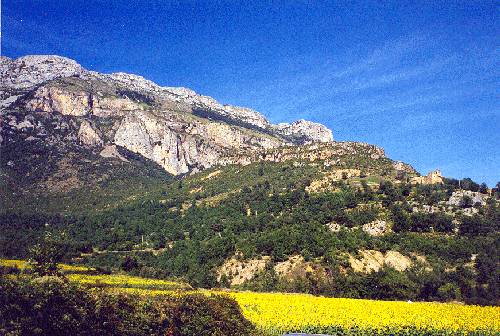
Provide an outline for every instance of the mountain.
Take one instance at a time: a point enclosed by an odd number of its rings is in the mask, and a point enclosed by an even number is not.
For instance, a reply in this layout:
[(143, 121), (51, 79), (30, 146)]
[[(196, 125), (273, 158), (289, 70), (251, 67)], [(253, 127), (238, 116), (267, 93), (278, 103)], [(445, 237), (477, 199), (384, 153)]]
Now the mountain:
[[(146, 190), (157, 178), (196, 172), (217, 165), (250, 162), (251, 157), (257, 159), (263, 150), (283, 146), (333, 141), (332, 132), (322, 125), (302, 120), (289, 124), (272, 125), (262, 114), (250, 109), (221, 104), (210, 97), (200, 95), (186, 88), (162, 87), (139, 76), (121, 73), (107, 75), (86, 70), (73, 60), (57, 56), (26, 56), (13, 60), (2, 56), (0, 60), (0, 104), (3, 120), (0, 131), (1, 171), (8, 194), (19, 195), (34, 192), (39, 200), (53, 193), (68, 193), (87, 188), (95, 189), (97, 184), (116, 182), (116, 175), (141, 180), (141, 192)], [(9, 204), (10, 199), (3, 197), (4, 203)], [(119, 186), (126, 184), (122, 177)]]
[(250, 109), (227, 105), (222, 105), (210, 97), (200, 95), (186, 88), (161, 87), (139, 76), (122, 73), (106, 75), (88, 71), (72, 60), (55, 56), (27, 56), (13, 60), (3, 57), (0, 66), (0, 75), (2, 79), (2, 105), (7, 111), (18, 112), (15, 119), (11, 113), (6, 126), (22, 131), (29, 129), (32, 134), (29, 141), (45, 140), (48, 122), (55, 127), (49, 136), (56, 134), (64, 122), (71, 124), (66, 135), (67, 139), (95, 150), (111, 145), (117, 145), (139, 154), (159, 164), (168, 172), (175, 175), (189, 172), (195, 169), (201, 170), (223, 162), (228, 163), (235, 154), (287, 145), (333, 141), (332, 132), (322, 125), (302, 120), (289, 124), (272, 125), (262, 114)]
[[(157, 178), (163, 180), (176, 175), (191, 174), (217, 165), (246, 164), (261, 160), (285, 160), (290, 150), (299, 150), (300, 146), (322, 143), (314, 152), (322, 151), (321, 157), (331, 155), (340, 147), (350, 147), (333, 141), (332, 132), (323, 125), (303, 120), (273, 125), (261, 114), (251, 109), (221, 104), (210, 97), (200, 95), (187, 88), (162, 87), (139, 76), (124, 73), (104, 74), (86, 70), (75, 61), (60, 56), (26, 56), (13, 60), (2, 56), (0, 60), (0, 103), (3, 121), (0, 130), (1, 161), (0, 166), (6, 192), (1, 194), (5, 204), (12, 204), (11, 200), (29, 194), (37, 195), (29, 201), (39, 201), (53, 194), (66, 195), (73, 193), (90, 194), (104, 185), (117, 184), (121, 188), (107, 188), (108, 198), (118, 191), (117, 198), (143, 193), (157, 182)], [(384, 156), (383, 150), (366, 144), (367, 151), (375, 151), (377, 156)], [(98, 192), (86, 206), (92, 207), (100, 202)], [(127, 186), (138, 183), (138, 187), (126, 192)], [(135, 183), (126, 183), (130, 179), (134, 179)]]
[(250, 109), (221, 104), (211, 98), (185, 88), (162, 87), (139, 76), (121, 73), (102, 74), (86, 70), (73, 60), (56, 56), (26, 56), (14, 60), (4, 57), (0, 58), (0, 95), (2, 119), (0, 134), (0, 255), (25, 258), (31, 245), (42, 240), (45, 234), (58, 235), (66, 259), (108, 268), (118, 268), (124, 263), (136, 265), (131, 272), (152, 277), (180, 277), (197, 286), (233, 286), (258, 290), (300, 291), (330, 295), (397, 299), (454, 300), (482, 303), (493, 303), (498, 298), (498, 251), (500, 232), (500, 192), (466, 179), (460, 181), (444, 177), (437, 170), (423, 177), (409, 165), (388, 158), (382, 148), (361, 142), (337, 142), (325, 126), (303, 120), (274, 126), (261, 114)]

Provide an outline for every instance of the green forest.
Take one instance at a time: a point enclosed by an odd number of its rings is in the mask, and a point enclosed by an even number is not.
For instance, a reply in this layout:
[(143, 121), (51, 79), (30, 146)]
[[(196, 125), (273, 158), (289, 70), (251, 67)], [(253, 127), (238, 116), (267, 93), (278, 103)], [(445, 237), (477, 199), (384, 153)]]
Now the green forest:
[[(0, 254), (10, 258), (29, 258), (29, 249), (35, 242), (44, 241), (57, 246), (61, 259), (68, 262), (75, 261), (98, 267), (103, 271), (118, 270), (147, 277), (182, 279), (194, 286), (208, 288), (228, 285), (227, 279), (217, 279), (216, 270), (229, 258), (237, 254), (242, 260), (271, 256), (272, 263), (240, 288), (261, 291), (289, 291), (358, 298), (458, 301), (482, 304), (496, 304), (499, 294), (498, 260), (500, 220), (499, 191), (495, 188), (486, 205), (472, 204), (466, 196), (455, 209), (427, 213), (412, 210), (415, 205), (437, 206), (447, 200), (455, 190), (464, 189), (481, 192), (482, 186), (469, 179), (461, 180), (446, 179), (442, 185), (411, 185), (405, 177), (396, 179), (389, 175), (372, 175), (354, 179), (345, 177), (332, 183), (326, 191), (309, 192), (308, 188), (318, 175), (317, 165), (295, 165), (291, 162), (280, 163), (257, 163), (246, 166), (229, 166), (181, 178), (160, 180), (141, 196), (106, 209), (82, 209), (78, 199), (72, 199), (73, 211), (36, 211), (11, 209), (2, 213), (0, 219)], [(348, 267), (347, 255), (356, 255), (361, 250), (398, 251), (404, 254), (425, 256), (428, 266), (414, 260), (413, 266), (402, 272), (386, 267), (368, 274), (355, 272)], [(300, 254), (304, 259), (320, 266), (327, 276), (312, 272), (303, 277), (291, 279), (278, 277), (271, 265)], [(392, 225), (392, 232), (374, 237), (360, 228), (378, 218), (383, 218)], [(334, 232), (326, 225), (333, 222), (340, 224), (340, 230)], [(472, 216), (461, 214), (460, 209), (477, 209)], [(470, 264), (471, 255), (475, 255), (475, 263)], [(208, 179), (214, 171), (218, 175)]]

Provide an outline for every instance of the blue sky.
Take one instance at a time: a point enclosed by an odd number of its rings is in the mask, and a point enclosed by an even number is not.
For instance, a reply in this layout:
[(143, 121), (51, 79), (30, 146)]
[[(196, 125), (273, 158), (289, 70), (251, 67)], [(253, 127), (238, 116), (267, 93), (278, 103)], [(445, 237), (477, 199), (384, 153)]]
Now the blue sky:
[(287, 122), (303, 118), (323, 123), (332, 129), (336, 139), (368, 142), (384, 147), (389, 157), (410, 163), (422, 173), (439, 167), (447, 177), (470, 177), (479, 182), (485, 181), (491, 186), (500, 181), (499, 44), (499, 5), (492, 1), (369, 1), (357, 2), (335, 1), (74, 1), (2, 1), (2, 55), (16, 57), (28, 54), (57, 54), (75, 59), (86, 68), (102, 72), (121, 71), (138, 74), (166, 86), (184, 86), (225, 103), (255, 108), (274, 122)]

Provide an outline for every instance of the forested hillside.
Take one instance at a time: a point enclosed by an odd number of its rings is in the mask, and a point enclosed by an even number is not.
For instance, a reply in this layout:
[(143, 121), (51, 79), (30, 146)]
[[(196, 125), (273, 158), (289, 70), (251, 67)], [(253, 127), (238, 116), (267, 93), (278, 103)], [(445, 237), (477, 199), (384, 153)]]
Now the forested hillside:
[(35, 242), (45, 239), (48, 233), (64, 254), (64, 258), (101, 267), (119, 269), (149, 277), (181, 278), (201, 287), (228, 286), (264, 291), (289, 291), (352, 297), (424, 300), (464, 300), (470, 302), (495, 304), (498, 297), (498, 256), (500, 212), (498, 189), (489, 190), (469, 180), (444, 179), (442, 184), (411, 184), (411, 174), (396, 170), (396, 165), (386, 158), (370, 159), (361, 154), (332, 156), (328, 160), (268, 162), (264, 161), (244, 166), (235, 165), (216, 168), (182, 178), (160, 180), (145, 193), (128, 198), (109, 207), (82, 207), (78, 198), (71, 199), (78, 211), (33, 211), (23, 206), (2, 212), (1, 254), (10, 257), (26, 257), (28, 248)]

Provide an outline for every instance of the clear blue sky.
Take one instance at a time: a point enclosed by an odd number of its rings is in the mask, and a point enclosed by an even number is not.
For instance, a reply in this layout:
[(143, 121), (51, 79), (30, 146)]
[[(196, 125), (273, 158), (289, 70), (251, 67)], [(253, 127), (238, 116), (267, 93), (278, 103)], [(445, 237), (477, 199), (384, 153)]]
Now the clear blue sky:
[(390, 157), (410, 163), (423, 173), (439, 167), (446, 176), (459, 178), (468, 176), (479, 182), (485, 181), (491, 186), (500, 180), (499, 41), (499, 5), (493, 1), (362, 1), (358, 2), (336, 1), (106, 1), (9, 1), (2, 1), (2, 55), (16, 57), (28, 54), (57, 54), (75, 59), (86, 68), (102, 72), (122, 71), (142, 75), (162, 85), (189, 87), (202, 94), (212, 96), (221, 102), (254, 108), (274, 122), (287, 122), (303, 118), (323, 123), (332, 129), (337, 140), (363, 141), (383, 146)]

